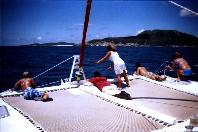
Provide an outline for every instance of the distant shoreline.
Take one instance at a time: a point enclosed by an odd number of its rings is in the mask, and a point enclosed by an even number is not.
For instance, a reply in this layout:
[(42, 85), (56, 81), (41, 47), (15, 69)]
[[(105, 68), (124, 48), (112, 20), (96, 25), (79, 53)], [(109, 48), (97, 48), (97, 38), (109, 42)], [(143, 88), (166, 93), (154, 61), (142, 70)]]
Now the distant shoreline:
[[(139, 47), (143, 47), (148, 48), (152, 47), (150, 48), (155, 47), (170, 47), (174, 48), (177, 47), (175, 48), (180, 47), (182, 48), (185, 47), (183, 48), (187, 47), (185, 48), (189, 47), (193, 47), (198, 48), (198, 46), (192, 45), (182, 45), (184, 46), (180, 45), (181, 46), (175, 45), (164, 45), (166, 46), (160, 45), (135, 45), (137, 46), (132, 45), (128, 45), (122, 44), (124, 45), (118, 44), (120, 45), (116, 45), (116, 47), (135, 47), (133, 48)], [(35, 46), (29, 45), (21, 45), (15, 46), (3, 45), (3, 46), (1, 45), (0, 47), (79, 47), (82, 45), (33, 45)], [(85, 46), (90, 47), (104, 47), (107, 45), (100, 44), (102, 45), (98, 44), (100, 45), (90, 45), (88, 44)]]
[[(107, 42), (112, 42), (117, 46), (122, 46), (141, 47), (198, 47), (198, 38), (189, 34), (184, 33), (174, 30), (145, 30), (145, 31), (135, 36), (119, 37), (111, 37), (100, 39), (93, 39), (89, 41), (86, 42), (86, 45), (93, 46), (106, 46)], [(19, 46), (60, 46), (64, 47), (71, 46), (80, 46), (80, 43), (76, 43), (60, 42), (53, 42), (49, 43), (35, 43), (31, 44), (21, 45)]]

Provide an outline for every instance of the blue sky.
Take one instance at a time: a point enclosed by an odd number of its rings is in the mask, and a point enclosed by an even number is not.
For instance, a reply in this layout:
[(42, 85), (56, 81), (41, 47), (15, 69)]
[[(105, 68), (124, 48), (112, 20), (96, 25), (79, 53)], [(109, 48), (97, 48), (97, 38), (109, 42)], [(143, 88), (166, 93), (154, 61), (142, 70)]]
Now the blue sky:
[[(85, 0), (1, 0), (1, 45), (19, 45), (35, 43), (58, 42), (69, 42), (80, 43), (82, 38), (82, 34), (86, 2)], [(147, 1), (143, 0), (139, 1), (127, 0), (93, 0), (87, 36), (87, 40), (110, 37), (133, 36), (142, 31), (155, 29), (176, 30), (197, 36), (198, 36), (198, 15), (193, 15), (185, 10), (167, 1)], [(185, 0), (183, 1), (173, 1), (198, 13), (198, 0)]]

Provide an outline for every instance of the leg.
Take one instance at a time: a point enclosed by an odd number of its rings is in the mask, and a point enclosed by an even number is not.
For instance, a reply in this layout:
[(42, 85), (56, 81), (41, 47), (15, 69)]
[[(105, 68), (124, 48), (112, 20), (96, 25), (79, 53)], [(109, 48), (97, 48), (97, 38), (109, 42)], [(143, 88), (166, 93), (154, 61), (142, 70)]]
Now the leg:
[(166, 77), (161, 77), (163, 76), (156, 75), (156, 81), (162, 81), (166, 80)]
[(181, 70), (177, 70), (176, 74), (177, 72), (177, 79), (180, 80), (183, 75), (182, 76), (183, 71)]
[(128, 77), (126, 73), (126, 70), (123, 70), (123, 74), (127, 87), (129, 87), (129, 82)]
[(31, 97), (31, 90), (32, 89), (28, 88), (24, 90), (23, 93), (24, 99), (28, 99), (27, 100), (31, 99), (30, 95)]
[(151, 75), (153, 76), (148, 77), (153, 80), (157, 80), (158, 79), (157, 76)]
[(47, 92), (44, 92), (42, 96), (43, 99), (46, 100), (50, 97), (49, 96)]
[(121, 89), (122, 87), (122, 82), (120, 74), (115, 75), (117, 76), (118, 85), (118, 89)]

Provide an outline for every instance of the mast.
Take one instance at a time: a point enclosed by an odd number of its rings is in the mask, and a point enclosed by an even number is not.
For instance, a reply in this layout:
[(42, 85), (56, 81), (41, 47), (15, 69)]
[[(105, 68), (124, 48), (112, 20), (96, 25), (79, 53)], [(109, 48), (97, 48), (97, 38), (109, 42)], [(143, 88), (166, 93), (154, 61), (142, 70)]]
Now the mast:
[(84, 23), (83, 36), (81, 44), (80, 55), (80, 59), (79, 68), (81, 68), (83, 66), (84, 54), (85, 43), (86, 39), (86, 35), (89, 21), (89, 17), (90, 13), (92, 0), (87, 0), (86, 11), (86, 13)]

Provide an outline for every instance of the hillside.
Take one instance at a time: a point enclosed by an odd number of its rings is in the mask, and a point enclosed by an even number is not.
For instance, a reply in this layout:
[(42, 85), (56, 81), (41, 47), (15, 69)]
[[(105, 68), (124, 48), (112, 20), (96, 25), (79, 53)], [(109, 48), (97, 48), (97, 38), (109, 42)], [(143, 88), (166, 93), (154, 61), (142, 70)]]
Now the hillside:
[(95, 39), (88, 42), (89, 45), (95, 45), (102, 44), (105, 42), (109, 42), (113, 41), (116, 44), (130, 45), (137, 46), (198, 46), (198, 38), (189, 34), (184, 33), (174, 30), (147, 30), (141, 33), (136, 36), (120, 37), (110, 37), (102, 39)]

